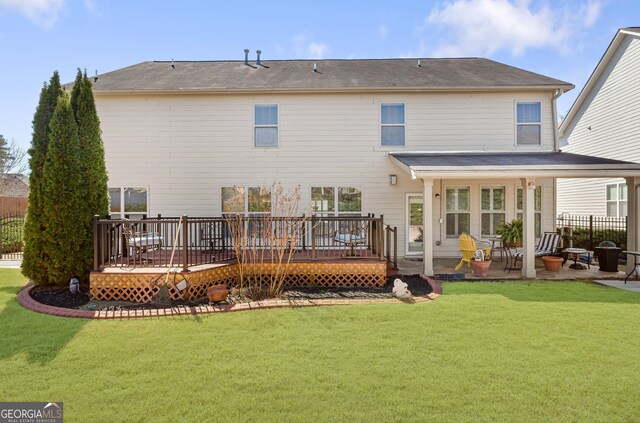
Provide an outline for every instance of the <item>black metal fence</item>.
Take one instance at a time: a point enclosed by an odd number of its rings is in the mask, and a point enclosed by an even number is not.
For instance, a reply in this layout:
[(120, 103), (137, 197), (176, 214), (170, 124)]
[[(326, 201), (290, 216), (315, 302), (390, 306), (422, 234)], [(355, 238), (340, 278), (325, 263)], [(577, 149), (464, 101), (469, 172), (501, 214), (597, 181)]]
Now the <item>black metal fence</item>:
[(616, 244), (616, 246), (625, 250), (627, 245), (627, 217), (610, 217), (587, 215), (574, 215), (564, 214), (557, 217), (557, 227), (563, 237), (563, 247), (567, 247), (582, 248), (590, 250), (597, 246), (603, 241), (610, 241)]
[(0, 260), (22, 260), (24, 226), (25, 220), (25, 214), (23, 213), (17, 213), (2, 215), (0, 215)]

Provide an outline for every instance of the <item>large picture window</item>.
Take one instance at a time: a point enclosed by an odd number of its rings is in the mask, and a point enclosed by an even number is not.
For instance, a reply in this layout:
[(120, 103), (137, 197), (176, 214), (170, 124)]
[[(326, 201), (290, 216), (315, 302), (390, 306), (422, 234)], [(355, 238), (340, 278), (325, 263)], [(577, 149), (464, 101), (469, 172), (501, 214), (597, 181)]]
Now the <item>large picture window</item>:
[(625, 183), (618, 183), (616, 184), (610, 184), (606, 185), (606, 215), (609, 217), (627, 217), (627, 187)]
[(222, 187), (221, 193), (222, 205), (222, 213), (242, 213), (247, 214), (270, 213), (272, 205), (271, 192), (270, 188), (264, 187)]
[[(535, 188), (534, 197), (534, 229), (536, 237), (540, 237), (542, 233), (542, 187), (538, 184)], [(517, 219), (523, 219), (523, 190), (520, 186), (516, 188), (516, 203)]]
[(470, 233), (470, 187), (447, 187), (445, 191), (446, 195), (446, 238), (455, 238), (464, 233)]
[(266, 104), (264, 105), (255, 105), (254, 112), (254, 143), (255, 147), (278, 147), (278, 105), (274, 104)]
[(112, 217), (120, 218), (125, 217), (133, 219), (140, 218), (147, 216), (149, 212), (148, 201), (148, 189), (143, 187), (114, 187), (109, 188), (110, 206), (110, 213)]
[(344, 214), (355, 214), (360, 215), (362, 212), (362, 191), (354, 187), (330, 187), (311, 187), (311, 199), (312, 211), (317, 214), (327, 215)]
[(505, 219), (505, 187), (481, 187), (481, 236), (486, 238), (495, 235), (495, 230)]
[(405, 105), (400, 103), (398, 104), (381, 104), (381, 146), (405, 146)]
[(516, 145), (541, 145), (541, 102), (518, 102), (516, 105)]

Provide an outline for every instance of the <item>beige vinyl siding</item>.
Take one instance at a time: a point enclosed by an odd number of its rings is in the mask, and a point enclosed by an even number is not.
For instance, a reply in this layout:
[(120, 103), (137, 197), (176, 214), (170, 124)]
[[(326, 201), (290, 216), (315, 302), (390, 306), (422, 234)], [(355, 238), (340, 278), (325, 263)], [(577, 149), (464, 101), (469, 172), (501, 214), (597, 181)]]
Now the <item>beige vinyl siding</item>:
[[(618, 48), (574, 118), (574, 122), (567, 130), (565, 136), (569, 144), (561, 149), (568, 152), (636, 162), (640, 162), (640, 106), (640, 38), (627, 35)], [(606, 215), (604, 185), (621, 181), (621, 179), (566, 179), (558, 181), (558, 213)]]
[[(269, 185), (276, 180), (289, 188), (301, 184), (304, 208), (310, 207), (310, 186), (358, 187), (363, 190), (363, 213), (383, 214), (386, 222), (399, 228), (399, 249), (404, 254), (406, 192), (422, 192), (422, 180), (414, 180), (388, 158), (388, 151), (550, 151), (554, 148), (551, 115), (551, 93), (522, 93), (425, 94), (367, 94), (174, 95), (97, 95), (96, 100), (103, 131), (110, 186), (148, 186), (150, 215), (211, 215), (221, 213), (220, 192), (222, 186), (246, 186)], [(542, 146), (515, 147), (515, 105), (515, 101), (542, 101)], [(253, 105), (266, 103), (279, 105), (279, 146), (275, 148), (257, 148), (253, 146)], [(405, 103), (406, 147), (380, 147), (380, 107), (381, 103)], [(445, 243), (434, 250), (436, 255), (457, 255), (457, 247)], [(389, 174), (398, 175), (398, 185), (389, 186)], [(441, 228), (436, 219), (436, 240)], [(508, 207), (514, 208), (514, 202), (508, 198)], [(475, 234), (479, 233), (479, 219)], [(508, 189), (513, 190), (515, 180)]]

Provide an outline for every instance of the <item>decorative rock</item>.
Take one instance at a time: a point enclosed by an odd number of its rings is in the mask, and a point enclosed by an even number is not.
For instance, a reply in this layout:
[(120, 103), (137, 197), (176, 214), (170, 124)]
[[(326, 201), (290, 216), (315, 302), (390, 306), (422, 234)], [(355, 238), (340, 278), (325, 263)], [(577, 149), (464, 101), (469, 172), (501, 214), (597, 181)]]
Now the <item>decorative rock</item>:
[(395, 279), (394, 282), (394, 286), (392, 290), (393, 293), (400, 299), (409, 299), (412, 297), (411, 292), (406, 288), (408, 288), (408, 284), (403, 282), (401, 279)]

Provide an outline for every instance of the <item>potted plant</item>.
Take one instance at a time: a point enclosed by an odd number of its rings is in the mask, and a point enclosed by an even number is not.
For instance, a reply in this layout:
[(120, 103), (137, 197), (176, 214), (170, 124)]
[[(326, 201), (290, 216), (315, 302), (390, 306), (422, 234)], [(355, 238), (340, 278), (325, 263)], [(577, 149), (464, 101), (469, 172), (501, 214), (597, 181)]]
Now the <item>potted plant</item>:
[(551, 271), (559, 271), (561, 268), (564, 260), (562, 257), (554, 256), (543, 256), (542, 259), (543, 262), (546, 270)]
[(470, 263), (473, 275), (477, 277), (487, 277), (492, 260), (490, 256), (485, 254), (484, 250), (477, 250), (474, 255)]
[(599, 270), (606, 272), (618, 272), (618, 268), (619, 256), (622, 249), (616, 246), (616, 244), (610, 241), (602, 241), (594, 250), (596, 256), (599, 264)]
[(523, 223), (521, 219), (515, 219), (509, 222), (504, 221), (500, 224), (496, 230), (496, 235), (500, 236), (501, 239), (504, 246), (509, 248), (520, 247), (522, 246), (523, 234)]

